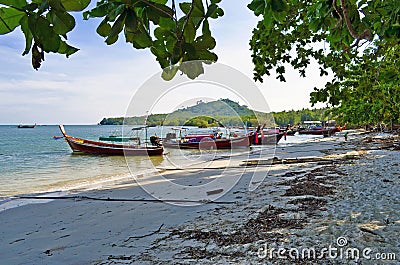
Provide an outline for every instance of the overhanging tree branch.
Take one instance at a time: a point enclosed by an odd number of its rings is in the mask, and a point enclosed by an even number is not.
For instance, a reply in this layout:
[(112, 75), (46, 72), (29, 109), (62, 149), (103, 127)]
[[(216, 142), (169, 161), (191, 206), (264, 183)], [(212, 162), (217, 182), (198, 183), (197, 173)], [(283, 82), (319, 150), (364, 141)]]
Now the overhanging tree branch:
[(335, 0), (333, 0), (332, 3), (334, 9), (336, 13), (339, 17), (340, 18), (339, 20), (332, 29), (333, 30), (337, 29), (341, 24), (343, 20), (343, 17), (341, 13), (338, 8), (337, 3), (337, 1)]
[(182, 31), (180, 35), (179, 39), (182, 40), (185, 29), (189, 20), (191, 14), (194, 8), (194, 1), (192, 1), (192, 3), (187, 15), (186, 16), (184, 23), (182, 27)]
[(139, 0), (139, 1), (144, 3), (154, 8), (167, 15), (171, 18), (175, 20), (176, 20), (174, 16), (162, 9), (150, 2), (146, 0)]
[(340, 0), (342, 7), (343, 15), (349, 32), (352, 37), (356, 39), (356, 42), (348, 48), (344, 51), (346, 51), (355, 47), (357, 47), (360, 41), (360, 40), (365, 39), (369, 41), (373, 40), (372, 39), (371, 33), (369, 29), (364, 30), (361, 34), (357, 34), (352, 25), (350, 20), (346, 4), (346, 0)]

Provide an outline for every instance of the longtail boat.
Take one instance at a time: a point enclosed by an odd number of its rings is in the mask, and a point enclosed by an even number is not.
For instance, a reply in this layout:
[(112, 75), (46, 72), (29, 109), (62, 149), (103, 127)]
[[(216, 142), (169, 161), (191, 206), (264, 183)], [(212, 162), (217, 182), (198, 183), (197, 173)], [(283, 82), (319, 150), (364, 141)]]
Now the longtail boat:
[(319, 121), (305, 121), (303, 122), (305, 126), (306, 127), (300, 127), (297, 132), (301, 135), (322, 135), (323, 137), (327, 137), (335, 134), (335, 132), (339, 129), (333, 126), (328, 127), (325, 125), (334, 121), (323, 122)]
[(301, 129), (297, 132), (302, 135), (302, 134), (313, 135), (322, 135), (325, 137), (331, 136), (331, 135), (335, 134), (336, 130), (335, 128), (315, 128), (311, 129)]
[(99, 141), (119, 142), (126, 142), (133, 141), (139, 139), (136, 137), (126, 137), (114, 135), (109, 135), (111, 136), (101, 136), (99, 137)]
[[(257, 135), (253, 132), (249, 134), (249, 141), (250, 141), (252, 145), (273, 145), (278, 144), (278, 143), (284, 135), (284, 133), (277, 133), (267, 134), (261, 135), (263, 134), (258, 134)], [(257, 137), (257, 141), (256, 138), (256, 136)]]
[(218, 139), (212, 134), (187, 134), (184, 138), (180, 139), (167, 139), (169, 138), (163, 140), (163, 146), (169, 148), (192, 149), (203, 149), (207, 150), (212, 149), (226, 149), (241, 148), (245, 148), (250, 146), (250, 142), (248, 136), (225, 138)]
[(59, 125), (60, 130), (69, 145), (74, 153), (79, 153), (99, 155), (117, 155), (121, 156), (125, 155), (132, 156), (159, 156), (163, 154), (163, 148), (158, 142), (156, 138), (149, 137), (152, 145), (133, 145), (117, 144), (101, 142), (88, 140), (67, 135), (63, 125)]

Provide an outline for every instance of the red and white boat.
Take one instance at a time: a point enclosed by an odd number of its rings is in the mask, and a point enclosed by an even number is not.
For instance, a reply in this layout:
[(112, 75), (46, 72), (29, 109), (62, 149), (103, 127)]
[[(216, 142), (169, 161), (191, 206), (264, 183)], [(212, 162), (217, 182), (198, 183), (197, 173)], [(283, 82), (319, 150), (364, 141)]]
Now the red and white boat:
[(63, 125), (58, 125), (65, 139), (71, 148), (74, 153), (79, 153), (99, 155), (113, 155), (122, 156), (126, 155), (131, 156), (161, 156), (163, 153), (163, 147), (159, 144), (157, 140), (151, 137), (150, 141), (152, 142), (152, 145), (134, 145), (116, 144), (94, 141), (74, 137), (70, 136), (66, 133)]
[(284, 135), (284, 133), (272, 133), (264, 134), (252, 132), (252, 133), (249, 134), (249, 139), (252, 145), (273, 145), (278, 144), (278, 143)]
[(244, 148), (249, 147), (251, 143), (248, 136), (235, 137), (227, 138), (219, 138), (212, 134), (189, 134), (184, 137), (179, 139), (175, 139), (167, 136), (163, 141), (163, 146), (169, 148), (192, 149), (203, 149), (207, 150), (214, 149), (223, 149)]

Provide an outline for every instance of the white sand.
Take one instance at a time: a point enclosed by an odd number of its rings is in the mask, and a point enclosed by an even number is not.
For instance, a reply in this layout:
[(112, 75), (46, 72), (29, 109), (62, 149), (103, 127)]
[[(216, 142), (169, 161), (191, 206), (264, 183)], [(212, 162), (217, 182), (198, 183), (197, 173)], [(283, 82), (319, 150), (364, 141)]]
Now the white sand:
[[(332, 168), (314, 163), (250, 167), (239, 166), (247, 157), (236, 156), (230, 160), (230, 168), (223, 174), (243, 175), (231, 191), (216, 201), (235, 202), (234, 204), (205, 204), (194, 206), (180, 206), (164, 203), (142, 202), (117, 202), (82, 200), (58, 200), (43, 204), (30, 204), (0, 212), (0, 264), (194, 264), (256, 264), (269, 261), (258, 258), (256, 252), (263, 243), (271, 243), (268, 238), (245, 244), (218, 246), (212, 240), (208, 242), (178, 237), (168, 237), (173, 229), (184, 230), (214, 231), (231, 234), (239, 230), (249, 220), (255, 217), (269, 205), (291, 209), (297, 207), (287, 202), (298, 197), (281, 197), (289, 187), (277, 184), (300, 177), (315, 168), (326, 169), (320, 178), (331, 177), (336, 179), (326, 184), (335, 186), (335, 194), (324, 196), (327, 201), (327, 205), (312, 214), (301, 212), (287, 212), (286, 216), (300, 218), (307, 217), (307, 225), (302, 229), (277, 229), (284, 237), (273, 243), (277, 245), (296, 246), (321, 246), (334, 243), (337, 237), (345, 235), (353, 247), (373, 247), (375, 251), (394, 252), (400, 258), (399, 230), (400, 226), (399, 151), (373, 151), (363, 155), (357, 160), (334, 164), (334, 168), (343, 174), (338, 175)], [(362, 149), (356, 135), (350, 135), (350, 142), (343, 143), (343, 137), (334, 137), (292, 146), (278, 145), (276, 157), (287, 158), (333, 155)], [(227, 160), (218, 160), (208, 165), (209, 169), (200, 171), (201, 164), (190, 170), (167, 171), (167, 177), (181, 184), (199, 185), (218, 177)], [(88, 192), (83, 195), (100, 198), (154, 199), (141, 188), (133, 184), (116, 189)], [(269, 174), (255, 191), (249, 193), (249, 184), (255, 171)], [(196, 258), (184, 251), (187, 246), (202, 248), (213, 254), (202, 258)], [(163, 198), (174, 198), (174, 186), (167, 183), (151, 184), (164, 191)], [(250, 159), (259, 158), (255, 153), (250, 155)], [(204, 198), (204, 190), (199, 196), (194, 198)], [(375, 264), (364, 260), (362, 264)], [(384, 264), (395, 264), (396, 260), (390, 262)], [(233, 253), (240, 250), (242, 255)], [(293, 175), (283, 175), (291, 171)], [(280, 259), (276, 264), (284, 264)], [(147, 183), (153, 183), (149, 177)]]

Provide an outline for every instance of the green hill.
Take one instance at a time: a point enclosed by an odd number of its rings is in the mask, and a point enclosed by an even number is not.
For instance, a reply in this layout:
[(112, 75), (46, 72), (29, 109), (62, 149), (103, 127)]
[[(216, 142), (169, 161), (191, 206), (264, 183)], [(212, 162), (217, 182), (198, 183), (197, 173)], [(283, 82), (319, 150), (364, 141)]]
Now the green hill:
[[(326, 109), (315, 109), (313, 110), (305, 109), (297, 111), (288, 111), (268, 113), (256, 112), (250, 109), (246, 105), (242, 105), (229, 99), (221, 99), (216, 101), (208, 102), (199, 101), (196, 105), (180, 109), (168, 114), (152, 114), (147, 117), (146, 125), (155, 125), (176, 126), (180, 125), (206, 127), (214, 127), (219, 125), (230, 126), (243, 126), (245, 123), (248, 126), (255, 126), (266, 123), (269, 126), (276, 126), (274, 125), (285, 126), (288, 124), (295, 124), (307, 120), (322, 120), (326, 119)], [(124, 122), (124, 117), (116, 118), (105, 118), (98, 124), (105, 125), (122, 125)], [(129, 117), (125, 118), (125, 123), (129, 125), (137, 125), (144, 124), (145, 116), (140, 116), (136, 117)]]

